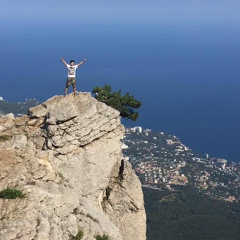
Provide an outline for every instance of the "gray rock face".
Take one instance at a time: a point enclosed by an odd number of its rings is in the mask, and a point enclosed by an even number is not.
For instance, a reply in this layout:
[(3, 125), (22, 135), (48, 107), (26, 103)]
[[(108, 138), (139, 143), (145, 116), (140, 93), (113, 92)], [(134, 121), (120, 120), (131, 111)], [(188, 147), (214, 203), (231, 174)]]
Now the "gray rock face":
[(135, 239), (146, 240), (146, 218), (141, 185), (130, 164), (123, 159), (120, 141), (123, 136), (124, 129), (120, 122), (119, 112), (92, 98), (90, 94), (82, 93), (75, 97), (70, 94), (65, 97), (55, 96), (44, 103), (29, 110), (29, 115), (18, 118), (8, 117), (0, 118), (0, 136), (8, 136), (0, 142), (0, 191), (7, 188), (15, 188), (21, 190), (25, 194), (24, 198), (11, 199), (0, 199), (0, 240), (18, 239), (25, 240), (66, 240), (73, 239), (80, 231), (84, 233), (83, 239), (94, 240), (96, 236), (106, 234), (112, 240), (131, 240)]

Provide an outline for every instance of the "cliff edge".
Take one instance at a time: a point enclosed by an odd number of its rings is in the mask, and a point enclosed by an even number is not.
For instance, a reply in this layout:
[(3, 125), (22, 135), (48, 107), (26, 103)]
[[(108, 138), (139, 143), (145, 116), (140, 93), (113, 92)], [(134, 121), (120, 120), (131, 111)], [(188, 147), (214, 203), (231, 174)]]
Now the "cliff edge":
[(141, 184), (128, 162), (123, 158), (120, 141), (123, 136), (124, 129), (120, 122), (119, 112), (96, 100), (88, 93), (80, 93), (77, 97), (70, 94), (65, 97), (55, 96), (42, 104), (29, 109), (29, 115), (16, 118), (10, 114), (0, 118), (0, 169), (0, 191), (10, 187), (20, 190), (24, 193), (24, 198), (11, 199), (0, 199), (0, 240), (18, 239), (23, 240), (66, 240), (77, 239), (76, 237), (80, 232), (84, 233), (82, 240), (94, 240), (97, 235), (108, 235), (110, 240), (146, 240), (146, 219)]

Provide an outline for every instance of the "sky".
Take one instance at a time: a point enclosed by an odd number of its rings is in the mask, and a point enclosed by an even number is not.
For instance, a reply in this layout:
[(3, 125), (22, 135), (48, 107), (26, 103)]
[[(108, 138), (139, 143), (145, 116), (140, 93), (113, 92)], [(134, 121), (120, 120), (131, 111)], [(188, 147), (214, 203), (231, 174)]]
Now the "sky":
[[(224, 37), (231, 36), (240, 30), (240, 4), (238, 0), (153, 0), (150, 2), (141, 0), (123, 1), (97, 0), (85, 1), (71, 0), (73, 1), (53, 0), (49, 1), (45, 0), (39, 1), (25, 0), (23, 1), (11, 0), (6, 1), (0, 0), (0, 30), (1, 34), (0, 41), (1, 47), (0, 52), (1, 56), (0, 63), (1, 65), (5, 64), (9, 66), (12, 63), (26, 61), (24, 57), (26, 48), (31, 45), (35, 45), (36, 48), (45, 48), (48, 53), (52, 52), (53, 62), (57, 54), (62, 54), (66, 57), (73, 55), (77, 49), (81, 49), (83, 54), (89, 53), (90, 57), (94, 56), (94, 52), (98, 46), (97, 41), (102, 42), (105, 35), (110, 37), (106, 40), (106, 45), (112, 40), (110, 35), (120, 36), (123, 31), (130, 36), (128, 40), (131, 41), (131, 36), (138, 30), (143, 32), (151, 29), (157, 32), (165, 28), (172, 34), (176, 44), (181, 44), (177, 37), (178, 32), (185, 32), (190, 41), (200, 42), (197, 38), (201, 38), (201, 44), (216, 41), (216, 36), (219, 37), (216, 44), (221, 45), (222, 29), (226, 32)], [(40, 63), (41, 65), (44, 60), (44, 53), (40, 55), (35, 54), (35, 58), (29, 57), (29, 62)], [(69, 43), (69, 53), (61, 52), (61, 49)], [(229, 37), (229, 44), (236, 44), (237, 38)], [(82, 33), (81, 38), (78, 37), (78, 43), (75, 38), (78, 32)], [(87, 45), (83, 46), (87, 51), (85, 53), (82, 44), (88, 38)], [(49, 38), (49, 45), (45, 46), (43, 41)], [(205, 39), (199, 32), (206, 32)], [(191, 28), (191, 37), (187, 32)], [(70, 47), (72, 41), (75, 48)], [(25, 66), (28, 67), (29, 63), (25, 62)], [(92, 43), (88, 39), (95, 39)], [(149, 40), (153, 42), (154, 36)], [(141, 41), (141, 35), (139, 35), (139, 41)], [(71, 39), (66, 39), (67, 35)]]
[[(127, 1), (113, 1), (107, 0), (99, 1), (95, 0), (87, 1), (80, 1), (72, 0), (71, 2), (59, 0), (46, 1), (48, 0), (36, 1), (26, 0), (22, 1), (12, 0), (5, 1), (1, 0), (0, 16), (2, 20), (10, 21), (16, 25), (20, 23), (15, 21), (29, 21), (30, 26), (32, 21), (46, 22), (50, 20), (52, 24), (53, 21), (64, 20), (68, 22), (76, 20), (80, 25), (87, 22), (91, 23), (102, 22), (119, 22), (131, 24), (140, 22), (144, 24), (154, 23), (158, 24), (162, 24), (170, 22), (175, 24), (179, 23), (192, 24), (202, 23), (209, 24), (224, 24), (233, 23), (239, 20), (239, 14), (240, 6), (239, 1), (235, 0), (153, 0), (150, 2), (141, 0)], [(1, 20), (1, 25), (4, 23)]]
[[(53, 33), (58, 29), (62, 29), (62, 34), (68, 34), (66, 30), (81, 31), (85, 34), (92, 34), (91, 31), (97, 31), (105, 34), (112, 30), (117, 31), (118, 28), (126, 28), (130, 33), (135, 31), (135, 28), (142, 29), (153, 28), (158, 29), (164, 27), (178, 31), (184, 31), (189, 28), (195, 29), (196, 35), (198, 30), (209, 29), (209, 35), (214, 34), (210, 32), (213, 27), (227, 30), (228, 31), (239, 31), (240, 27), (240, 19), (239, 15), (240, 9), (240, 4), (238, 0), (153, 0), (150, 2), (141, 0), (127, 1), (113, 1), (107, 0), (99, 1), (95, 0), (87, 1), (80, 1), (74, 0), (70, 1), (56, 0), (47, 1), (47, 0), (38, 1), (26, 0), (23, 1), (11, 0), (6, 1), (0, 0), (0, 25), (1, 37), (0, 42), (2, 47), (11, 48), (12, 43), (18, 44), (18, 38), (23, 38), (23, 33), (25, 34), (26, 41), (30, 39), (31, 35), (38, 31), (42, 31), (42, 37), (48, 37), (52, 38), (58, 36), (51, 36), (51, 32)], [(62, 35), (59, 35), (59, 40), (61, 40)], [(11, 52), (13, 59), (15, 55)], [(210, 39), (207, 35), (205, 39)]]

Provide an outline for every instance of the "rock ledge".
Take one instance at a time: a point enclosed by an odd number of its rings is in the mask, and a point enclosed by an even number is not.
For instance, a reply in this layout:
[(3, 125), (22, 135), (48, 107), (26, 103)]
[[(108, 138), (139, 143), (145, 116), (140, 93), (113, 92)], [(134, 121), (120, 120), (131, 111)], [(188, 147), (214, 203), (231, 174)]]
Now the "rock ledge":
[(130, 164), (123, 158), (120, 141), (123, 137), (124, 129), (120, 121), (119, 112), (92, 98), (89, 93), (81, 93), (75, 97), (71, 94), (65, 97), (55, 96), (40, 105), (29, 109), (29, 115), (16, 118), (12, 115), (6, 115), (0, 119), (0, 160), (0, 191), (8, 187), (20, 189), (24, 192), (25, 198), (12, 200), (0, 199), (0, 239), (41, 240), (69, 240), (74, 238), (80, 230), (84, 232), (83, 240), (95, 240), (96, 235), (107, 234), (111, 240), (130, 240), (135, 239), (146, 240), (146, 218), (141, 185)]

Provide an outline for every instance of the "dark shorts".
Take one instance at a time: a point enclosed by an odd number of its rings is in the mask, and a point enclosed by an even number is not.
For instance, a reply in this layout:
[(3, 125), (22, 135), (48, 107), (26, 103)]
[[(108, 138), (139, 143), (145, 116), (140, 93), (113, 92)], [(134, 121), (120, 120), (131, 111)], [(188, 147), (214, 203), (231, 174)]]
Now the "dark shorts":
[(66, 88), (69, 88), (70, 85), (72, 85), (74, 89), (76, 86), (76, 78), (74, 77), (68, 77), (67, 80), (66, 84)]

